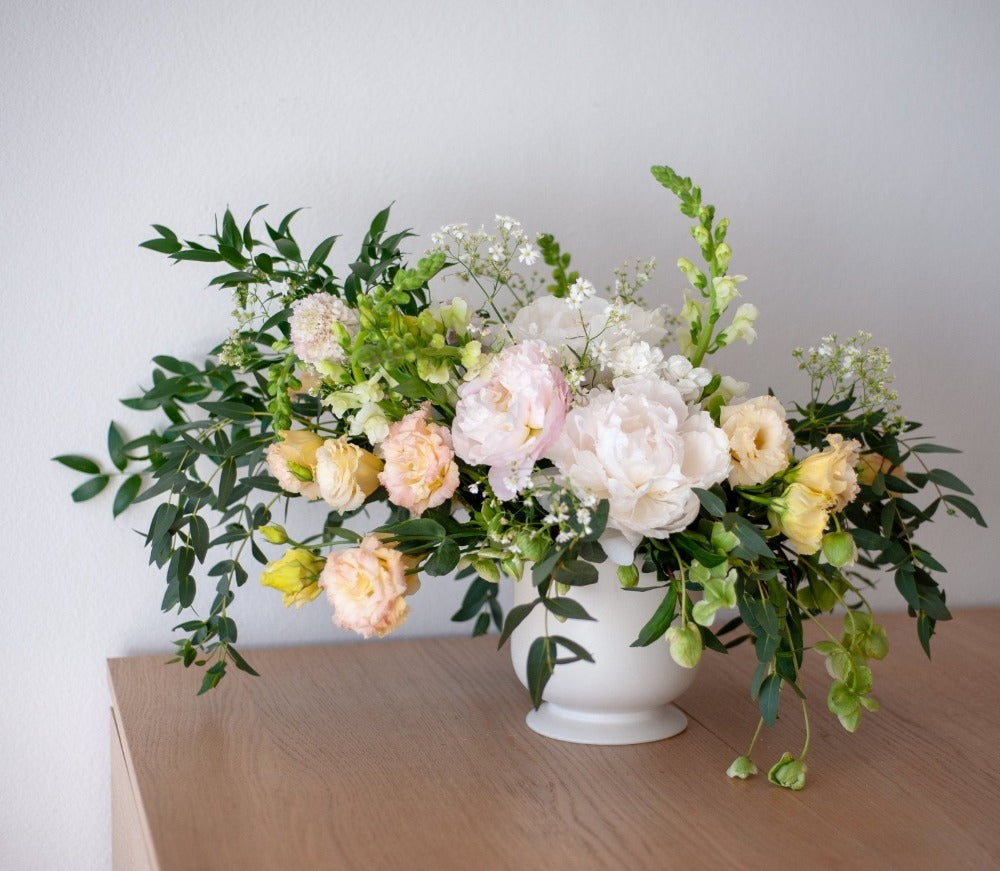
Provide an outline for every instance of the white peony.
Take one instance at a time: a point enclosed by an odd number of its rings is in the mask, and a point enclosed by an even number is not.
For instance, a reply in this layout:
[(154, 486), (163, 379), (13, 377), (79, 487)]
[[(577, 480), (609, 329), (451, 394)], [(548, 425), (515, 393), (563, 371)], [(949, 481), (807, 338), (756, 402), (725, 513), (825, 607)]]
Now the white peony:
[[(608, 529), (617, 530), (633, 551), (643, 537), (662, 538), (686, 528), (699, 513), (699, 501), (692, 488), (708, 488), (726, 478), (730, 469), (729, 441), (705, 411), (690, 412), (677, 388), (656, 377), (641, 376), (615, 379), (612, 390), (594, 390), (587, 405), (571, 409), (559, 439), (546, 453), (576, 492), (609, 501)], [(616, 561), (621, 561), (617, 552), (608, 554)]]
[(508, 327), (515, 341), (540, 340), (560, 354), (563, 365), (575, 367), (583, 354), (588, 350), (601, 366), (616, 376), (651, 373), (662, 365), (663, 357), (659, 347), (668, 335), (664, 313), (658, 309), (648, 310), (632, 303), (611, 302), (597, 295), (587, 296), (580, 294), (573, 302), (547, 295), (539, 298), (518, 310)]

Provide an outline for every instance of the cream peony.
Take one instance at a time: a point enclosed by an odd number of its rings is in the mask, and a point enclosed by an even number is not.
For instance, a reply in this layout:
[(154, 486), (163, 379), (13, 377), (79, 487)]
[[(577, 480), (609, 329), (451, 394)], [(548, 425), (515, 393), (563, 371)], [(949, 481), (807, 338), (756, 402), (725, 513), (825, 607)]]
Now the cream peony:
[(277, 433), (282, 439), (271, 444), (267, 450), (266, 461), (270, 472), (286, 492), (301, 495), (308, 499), (318, 499), (320, 495), (319, 485), (315, 481), (317, 449), (324, 443), (322, 438), (307, 430), (284, 430)]
[(439, 506), (452, 496), (459, 484), (459, 471), (454, 459), (451, 434), (447, 427), (430, 421), (430, 403), (425, 403), (419, 411), (413, 412), (389, 427), (388, 435), (380, 447), (385, 467), (379, 475), (379, 480), (387, 492), (389, 501), (396, 505), (406, 508), (419, 517), (427, 508)]
[(728, 439), (733, 463), (729, 476), (729, 483), (735, 486), (752, 486), (761, 484), (788, 466), (790, 453), (794, 443), (794, 437), (786, 422), (785, 410), (774, 396), (760, 396), (736, 405), (725, 406), (720, 409), (720, 424)]
[(832, 434), (825, 437), (829, 447), (805, 458), (788, 474), (788, 480), (800, 483), (823, 495), (830, 510), (838, 513), (857, 496), (860, 490), (858, 483), (856, 468), (859, 464), (860, 443), (855, 440), (845, 440), (839, 434)]
[(331, 553), (318, 580), (334, 610), (333, 621), (339, 627), (354, 631), (367, 638), (374, 634), (382, 637), (399, 627), (405, 621), (409, 609), (404, 597), (415, 592), (420, 587), (416, 576), (406, 576), (406, 559), (401, 552), (384, 544), (376, 536), (366, 536), (359, 547)]
[(452, 437), (455, 453), (469, 464), (489, 466), (489, 483), (500, 500), (511, 500), (521, 488), (521, 483), (538, 459), (558, 437), (563, 427), (570, 398), (569, 387), (560, 369), (549, 361), (544, 343), (537, 341), (528, 341), (502, 350), (476, 378), (461, 385), (452, 428)]
[(320, 494), (330, 507), (339, 512), (352, 511), (361, 507), (367, 497), (379, 487), (378, 475), (382, 468), (382, 462), (373, 454), (349, 442), (346, 437), (325, 440), (316, 453), (316, 479)]
[(727, 477), (730, 465), (728, 440), (706, 412), (691, 413), (675, 387), (653, 376), (614, 379), (613, 390), (594, 390), (587, 405), (570, 411), (561, 437), (546, 453), (576, 492), (609, 501), (608, 527), (621, 533), (633, 550), (643, 536), (662, 538), (686, 528), (697, 516), (700, 503), (692, 488), (708, 488)]

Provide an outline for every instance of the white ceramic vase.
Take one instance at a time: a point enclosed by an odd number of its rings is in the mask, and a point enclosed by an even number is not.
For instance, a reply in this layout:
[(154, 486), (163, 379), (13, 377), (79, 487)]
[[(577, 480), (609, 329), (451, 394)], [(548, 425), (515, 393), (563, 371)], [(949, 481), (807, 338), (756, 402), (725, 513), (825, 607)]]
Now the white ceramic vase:
[[(557, 666), (544, 690), (541, 708), (529, 712), (525, 721), (532, 730), (550, 738), (577, 743), (612, 745), (641, 743), (668, 738), (684, 730), (688, 718), (671, 703), (689, 687), (697, 670), (681, 667), (671, 659), (667, 642), (662, 638), (646, 647), (629, 647), (664, 598), (662, 592), (622, 590), (617, 577), (617, 565), (609, 560), (596, 566), (600, 577), (596, 584), (571, 588), (567, 595), (579, 602), (596, 621), (571, 619), (561, 623), (550, 613), (547, 618), (548, 634), (564, 636), (584, 646), (594, 658), (594, 663), (582, 661)], [(512, 634), (510, 641), (512, 660), (518, 679), (526, 686), (527, 654), (534, 639), (545, 634), (546, 610), (538, 604)], [(537, 597), (529, 571), (515, 586), (514, 605), (527, 604)], [(641, 575), (639, 586), (651, 586), (654, 581)], [(569, 655), (562, 647), (558, 655)]]

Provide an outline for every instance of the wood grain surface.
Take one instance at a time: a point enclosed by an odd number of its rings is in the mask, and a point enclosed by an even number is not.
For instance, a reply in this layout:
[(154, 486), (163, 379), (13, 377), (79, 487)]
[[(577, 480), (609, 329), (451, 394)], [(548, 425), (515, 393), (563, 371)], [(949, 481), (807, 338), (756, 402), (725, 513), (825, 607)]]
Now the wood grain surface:
[(116, 803), (132, 810), (120, 791), (131, 786), (139, 820), (116, 815), (116, 856), (129, 851), (129, 839), (147, 842), (150, 866), (167, 871), (283, 869), (575, 869), (768, 868), (988, 869), (1000, 867), (1000, 685), (992, 642), (1000, 636), (1000, 609), (961, 612), (937, 629), (930, 663), (918, 648), (914, 624), (903, 615), (884, 616), (893, 649), (873, 670), (881, 712), (865, 715), (857, 733), (849, 736), (824, 706), (829, 681), (819, 654), (808, 653), (804, 684), (811, 701), (812, 731), (807, 788), (797, 794), (768, 785), (765, 769), (786, 750), (797, 754), (803, 741), (801, 708), (791, 693), (784, 693), (778, 726), (765, 732), (754, 754), (763, 774), (746, 782), (727, 779), (724, 769), (746, 748), (758, 720), (748, 693), (753, 653), (747, 645), (726, 656), (706, 655), (694, 686), (679, 702), (691, 719), (687, 731), (667, 741), (626, 747), (597, 747), (559, 743), (530, 733), (522, 721), (530, 703), (495, 638), (395, 641), (256, 651), (247, 656), (263, 677), (232, 674), (218, 690), (196, 698), (200, 676), (152, 656), (109, 660), (113, 712), (128, 774), (115, 779)]

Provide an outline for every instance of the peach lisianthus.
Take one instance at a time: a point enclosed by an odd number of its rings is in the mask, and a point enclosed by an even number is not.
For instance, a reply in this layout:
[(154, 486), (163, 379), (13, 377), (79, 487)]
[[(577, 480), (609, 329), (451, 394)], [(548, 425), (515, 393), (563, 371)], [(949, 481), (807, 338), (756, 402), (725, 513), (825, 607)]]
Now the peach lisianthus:
[(321, 490), (315, 480), (317, 457), (317, 451), (323, 443), (322, 438), (307, 430), (281, 430), (278, 434), (282, 439), (271, 444), (267, 450), (266, 461), (271, 475), (277, 479), (282, 489), (289, 493), (299, 494), (308, 499), (319, 499)]
[(807, 555), (816, 553), (821, 548), (823, 534), (829, 521), (828, 502), (826, 495), (811, 488), (802, 483), (792, 483), (779, 498), (772, 503), (770, 511), (772, 520), (787, 539), (792, 548), (799, 554)]
[(753, 486), (763, 483), (788, 466), (790, 453), (794, 443), (794, 437), (786, 422), (785, 410), (774, 396), (760, 396), (735, 405), (725, 406), (720, 409), (720, 425), (729, 440), (732, 465), (728, 480), (732, 486)]
[(428, 508), (439, 506), (453, 495), (459, 484), (459, 471), (454, 459), (451, 434), (448, 428), (430, 420), (430, 403), (425, 403), (418, 411), (411, 413), (389, 427), (388, 435), (380, 447), (385, 466), (378, 479), (387, 492), (389, 501), (419, 516)]
[(317, 451), (316, 476), (320, 495), (335, 511), (342, 512), (355, 510), (361, 507), (367, 497), (379, 487), (378, 474), (382, 469), (382, 461), (370, 452), (348, 441), (346, 437), (325, 440)]
[(340, 551), (330, 555), (320, 576), (319, 585), (324, 588), (328, 600), (334, 609), (333, 622), (339, 627), (354, 631), (367, 638), (374, 634), (382, 637), (399, 627), (406, 619), (409, 608), (404, 598), (419, 589), (419, 581), (415, 575), (407, 575), (407, 560), (400, 551), (385, 544), (377, 536), (366, 536), (358, 547)]
[(838, 434), (832, 434), (825, 437), (829, 447), (806, 457), (788, 474), (788, 481), (799, 483), (823, 495), (827, 501), (827, 508), (838, 513), (858, 495), (859, 489), (856, 468), (859, 462), (860, 443), (854, 440), (845, 440)]
[(903, 466), (894, 464), (888, 458), (877, 452), (865, 452), (858, 457), (857, 474), (859, 483), (870, 486), (874, 483), (878, 474), (889, 475), (904, 480), (906, 476)]

